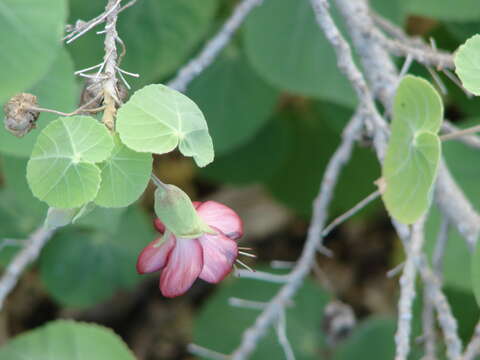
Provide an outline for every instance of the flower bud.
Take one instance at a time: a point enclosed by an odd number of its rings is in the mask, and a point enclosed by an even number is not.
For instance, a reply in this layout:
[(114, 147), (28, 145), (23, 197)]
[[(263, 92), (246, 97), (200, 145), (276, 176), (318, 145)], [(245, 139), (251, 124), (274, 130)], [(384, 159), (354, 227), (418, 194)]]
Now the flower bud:
[(4, 106), (5, 117), (4, 122), (6, 130), (18, 137), (22, 137), (35, 128), (35, 123), (40, 115), (39, 111), (31, 110), (37, 106), (37, 97), (31, 94), (25, 93), (20, 93), (11, 98)]
[(155, 193), (155, 213), (164, 225), (167, 230), (171, 232), (176, 236), (182, 238), (193, 238), (198, 237), (206, 233), (214, 233), (214, 231), (199, 217), (195, 208), (187, 194), (177, 187), (173, 185), (166, 184), (158, 187)]

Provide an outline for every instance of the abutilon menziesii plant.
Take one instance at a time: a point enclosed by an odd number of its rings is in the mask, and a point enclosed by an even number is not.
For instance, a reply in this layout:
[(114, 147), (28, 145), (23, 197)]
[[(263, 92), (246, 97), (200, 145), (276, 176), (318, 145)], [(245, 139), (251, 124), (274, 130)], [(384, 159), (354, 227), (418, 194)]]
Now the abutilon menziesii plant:
[(201, 279), (210, 283), (219, 283), (230, 273), (239, 254), (239, 248), (236, 241), (243, 235), (243, 224), (241, 219), (235, 211), (228, 207), (215, 201), (208, 201), (204, 202), (194, 202), (193, 205), (199, 217), (211, 230), (194, 237), (181, 237), (174, 234), (160, 219), (156, 219), (154, 223), (156, 228), (162, 236), (150, 243), (139, 255), (137, 265), (137, 271), (141, 274), (161, 271), (160, 280), (160, 291), (166, 297), (174, 297), (184, 294), (192, 285), (197, 278)]

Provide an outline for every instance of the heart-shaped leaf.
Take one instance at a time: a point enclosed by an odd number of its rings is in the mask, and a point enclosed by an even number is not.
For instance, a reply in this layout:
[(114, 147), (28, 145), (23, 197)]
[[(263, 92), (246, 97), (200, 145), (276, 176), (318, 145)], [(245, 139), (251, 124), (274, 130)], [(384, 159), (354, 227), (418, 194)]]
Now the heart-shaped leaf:
[(186, 156), (192, 156), (199, 167), (203, 167), (213, 161), (214, 155), (212, 140), (209, 134), (206, 121), (201, 111), (195, 103), (186, 96), (163, 85), (149, 85), (138, 91), (119, 109), (117, 117), (117, 130), (123, 143), (135, 151), (162, 154), (170, 152), (178, 146), (181, 153)]
[(152, 155), (149, 153), (138, 153), (128, 148), (122, 143), (118, 137), (114, 137), (115, 144), (110, 157), (104, 162), (100, 164), (102, 181), (100, 187), (95, 203), (104, 207), (123, 207), (129, 205), (139, 198), (145, 189), (149, 181), (152, 170)]
[(38, 360), (64, 360), (68, 359), (85, 360), (103, 360), (107, 359), (124, 360), (136, 360), (133, 354), (119, 336), (109, 329), (94, 324), (80, 323), (71, 321), (59, 320), (25, 333), (15, 338), (0, 349), (0, 359), (17, 360), (35, 359)]
[(443, 119), (443, 107), (441, 99), (437, 92), (426, 80), (412, 76), (405, 76), (399, 85), (394, 101), (391, 135), (383, 167), (383, 175), (386, 185), (383, 200), (387, 209), (394, 218), (403, 223), (409, 224), (415, 222), (429, 208), (431, 191), (437, 172), (441, 150), (440, 140), (437, 134)]
[(34, 196), (48, 203), (51, 207), (64, 208), (78, 207), (94, 199), (98, 192), (100, 184), (100, 170), (95, 163), (102, 162), (109, 156), (113, 147), (112, 138), (106, 127), (93, 118), (84, 116), (77, 116), (68, 118), (60, 118), (51, 123), (40, 133), (27, 166), (27, 179)]
[(463, 85), (467, 90), (476, 95), (480, 95), (480, 35), (475, 35), (469, 39), (461, 46), (459, 48), (455, 55), (454, 61), (455, 65), (455, 71), (461, 80)]

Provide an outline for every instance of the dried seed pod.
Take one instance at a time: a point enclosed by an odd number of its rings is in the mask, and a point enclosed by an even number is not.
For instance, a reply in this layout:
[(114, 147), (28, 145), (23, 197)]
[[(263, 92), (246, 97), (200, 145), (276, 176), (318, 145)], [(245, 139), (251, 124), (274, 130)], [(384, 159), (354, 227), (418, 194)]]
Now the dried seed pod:
[(336, 346), (340, 342), (349, 336), (356, 324), (355, 314), (350, 306), (338, 300), (333, 300), (325, 307), (322, 327), (326, 335), (327, 344), (332, 347)]
[[(84, 106), (85, 104), (89, 104), (81, 114), (92, 114), (91, 110), (99, 108), (103, 105), (104, 98), (103, 95), (103, 80), (101, 79), (97, 80), (88, 78), (85, 82), (83, 90), (81, 94), (79, 106)], [(117, 86), (117, 90), (119, 101), (123, 102), (127, 99), (128, 95), (128, 90), (124, 84), (119, 82)]]
[(18, 137), (22, 137), (36, 127), (35, 124), (39, 116), (40, 112), (32, 109), (37, 107), (37, 97), (31, 94), (25, 93), (20, 93), (11, 98), (4, 106), (5, 119), (4, 120), (5, 127), (9, 132)]
[(103, 102), (103, 81), (89, 78), (85, 82), (85, 84), (81, 94), (80, 100), (79, 107), (81, 107), (88, 104), (84, 111), (81, 112), (81, 114), (91, 114), (92, 112), (87, 110), (99, 108)]
[(122, 103), (126, 101), (128, 97), (128, 90), (127, 88), (122, 82), (118, 81), (117, 84), (117, 91), (119, 99)]

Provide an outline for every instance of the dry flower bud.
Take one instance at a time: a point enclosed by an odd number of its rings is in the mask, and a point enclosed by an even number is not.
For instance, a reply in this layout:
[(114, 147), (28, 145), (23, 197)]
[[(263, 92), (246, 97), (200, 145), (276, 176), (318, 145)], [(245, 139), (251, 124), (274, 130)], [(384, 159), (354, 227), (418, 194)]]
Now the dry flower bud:
[(36, 126), (35, 124), (39, 116), (40, 112), (32, 109), (37, 106), (37, 97), (31, 94), (25, 93), (20, 93), (11, 98), (4, 106), (5, 120), (4, 118), (5, 127), (9, 132), (18, 137), (22, 137), (32, 130)]

